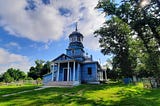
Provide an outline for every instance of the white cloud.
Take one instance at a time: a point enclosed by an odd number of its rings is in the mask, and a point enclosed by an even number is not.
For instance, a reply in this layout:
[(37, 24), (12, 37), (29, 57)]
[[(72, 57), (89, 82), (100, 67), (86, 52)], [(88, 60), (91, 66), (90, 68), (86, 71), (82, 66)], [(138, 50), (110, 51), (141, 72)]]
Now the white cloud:
[(10, 42), (4, 46), (8, 47), (6, 48), (12, 48), (21, 49), (21, 47), (18, 43), (14, 42)]
[(0, 73), (2, 73), (6, 71), (7, 69), (12, 67), (13, 68), (19, 69), (25, 72), (27, 72), (29, 69), (31, 65), (28, 58), (25, 56), (20, 55), (11, 53), (2, 48), (0, 48)]
[(46, 43), (42, 43), (40, 44), (34, 43), (28, 46), (39, 51), (44, 50), (48, 50), (49, 49), (52, 42), (48, 42)]
[(86, 37), (85, 37), (84, 41), (84, 45), (89, 49), (95, 50), (99, 50), (99, 45), (98, 38), (92, 37), (93, 36), (88, 36)]
[(150, 4), (151, 0), (141, 0), (140, 3), (140, 7), (142, 8)]
[[(36, 8), (34, 10), (27, 10), (26, 12), (25, 8), (28, 4), (27, 5), (27, 0), (0, 0), (0, 26), (4, 27), (4, 29), (14, 36), (22, 37), (30, 39), (34, 41), (46, 42), (54, 40), (58, 40), (60, 38), (64, 35), (64, 33), (68, 35), (70, 33), (73, 31), (73, 27), (68, 27), (71, 26), (76, 21), (80, 22), (79, 23), (78, 29), (86, 38), (84, 42), (88, 48), (95, 49), (99, 48), (98, 47), (98, 39), (93, 37), (93, 32), (101, 26), (105, 20), (104, 15), (100, 15), (98, 11), (94, 9), (98, 2), (98, 0), (52, 0), (52, 3), (48, 5), (44, 5), (41, 1), (42, 0), (32, 0), (35, 1)], [(93, 43), (88, 43), (87, 39), (91, 39)], [(61, 13), (59, 10), (61, 9)], [(63, 10), (66, 12), (62, 12)]]
[(36, 41), (39, 41), (46, 42), (53, 39), (55, 40), (59, 38), (62, 34), (63, 30), (63, 23), (60, 21), (63, 20), (58, 11), (51, 6), (47, 6), (37, 3), (37, 9), (34, 11), (26, 11), (25, 8), (28, 4), (27, 4), (26, 0), (12, 0), (14, 1), (8, 0), (0, 0), (0, 15), (1, 19), (0, 21), (0, 25), (4, 27), (4, 29), (8, 31), (11, 35), (12, 34), (16, 36), (23, 37)]

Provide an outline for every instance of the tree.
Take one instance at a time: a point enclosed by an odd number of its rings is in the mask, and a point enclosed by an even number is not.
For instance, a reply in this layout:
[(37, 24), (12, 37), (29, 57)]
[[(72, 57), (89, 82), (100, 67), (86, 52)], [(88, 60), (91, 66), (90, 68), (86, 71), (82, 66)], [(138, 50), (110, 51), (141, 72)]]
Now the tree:
[(143, 8), (139, 6), (139, 4), (141, 0), (122, 0), (120, 4), (119, 5), (117, 4), (112, 0), (100, 0), (96, 8), (100, 8), (103, 9), (103, 13), (104, 12), (109, 16), (113, 16), (113, 15), (118, 17), (126, 23), (134, 30), (138, 33), (138, 36), (144, 40), (146, 39), (143, 39), (145, 34), (140, 33), (143, 32), (144, 28), (145, 27), (147, 27), (151, 30), (152, 34), (153, 32), (152, 37), (156, 39), (155, 41), (160, 45), (160, 36), (159, 36), (157, 28), (160, 26), (160, 20), (159, 22), (160, 16), (160, 8), (155, 0), (152, 0), (150, 4), (143, 7)]
[(1, 76), (3, 76), (3, 80), (6, 82), (17, 81), (23, 79), (25, 79), (26, 75), (24, 72), (19, 70), (19, 69), (10, 68)]
[(0, 74), (0, 82), (4, 81), (3, 80), (3, 76), (4, 75)]
[(36, 68), (32, 66), (29, 70), (28, 75), (28, 77), (30, 77), (34, 79), (34, 80), (38, 78), (38, 77), (37, 73), (38, 75)]
[(132, 75), (131, 62), (129, 59), (129, 48), (128, 41), (131, 31), (127, 24), (126, 24), (121, 20), (117, 17), (112, 16), (111, 20), (107, 21), (104, 26), (100, 28), (100, 30), (95, 31), (95, 34), (100, 37), (99, 40), (101, 49), (102, 48), (101, 52), (106, 55), (107, 54), (112, 54), (114, 55), (113, 64), (113, 69), (115, 70), (119, 70), (123, 76), (128, 77)]
[(10, 74), (6, 72), (6, 73), (3, 74), (3, 81), (7, 83), (9, 83), (13, 81), (14, 79), (9, 75)]
[(45, 61), (41, 60), (36, 60), (35, 62), (36, 66), (34, 68), (33, 65), (30, 69), (28, 73), (28, 77), (30, 77), (34, 79), (35, 80), (38, 78), (42, 78), (43, 76), (44, 75), (50, 72), (50, 63), (48, 60), (45, 64)]
[[(160, 62), (160, 50), (159, 52), (160, 44), (160, 38), (159, 34), (160, 20), (160, 8), (155, 0), (151, 1), (151, 3), (143, 7), (141, 7), (139, 6), (140, 0), (122, 0), (120, 4), (116, 4), (114, 1), (110, 0), (100, 0), (96, 8), (103, 10), (103, 11), (106, 15), (110, 17), (109, 21), (111, 18), (116, 17), (124, 23), (130, 28), (131, 32), (130, 31), (131, 36), (128, 41), (128, 49), (129, 47), (128, 53), (128, 57), (127, 55), (128, 60), (132, 63), (130, 68), (136, 72), (138, 72), (139, 67), (144, 66), (146, 66), (142, 68), (145, 68), (146, 72), (155, 74), (153, 75), (155, 76), (159, 76), (160, 74), (160, 66), (159, 68)], [(139, 43), (143, 44), (139, 46), (141, 48), (139, 49), (138, 49), (134, 46), (136, 45), (131, 45), (130, 42)], [(113, 65), (117, 65), (119, 58), (114, 57)], [(136, 51), (136, 52), (139, 56), (136, 56), (134, 52)], [(145, 58), (141, 55), (139, 54), (142, 54), (146, 56), (146, 58)], [(108, 25), (109, 28), (111, 26), (109, 25)], [(102, 50), (105, 49), (107, 48), (103, 48)], [(102, 33), (106, 33), (108, 32), (104, 32)], [(108, 43), (107, 41), (106, 46)], [(108, 23), (107, 22), (106, 27), (107, 25)], [(117, 29), (117, 27), (114, 28)]]
[(41, 76), (46, 75), (44, 74), (50, 73), (50, 66), (51, 64), (48, 60), (43, 66), (42, 70), (41, 71)]

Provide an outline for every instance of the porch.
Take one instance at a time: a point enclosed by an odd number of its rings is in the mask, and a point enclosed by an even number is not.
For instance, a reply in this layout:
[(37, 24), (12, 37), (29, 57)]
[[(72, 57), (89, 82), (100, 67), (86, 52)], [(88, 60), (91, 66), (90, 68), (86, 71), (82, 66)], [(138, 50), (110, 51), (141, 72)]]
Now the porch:
[(73, 82), (81, 81), (80, 80), (81, 78), (80, 77), (81, 73), (80, 75), (81, 66), (80, 63), (74, 60), (66, 60), (68, 61), (62, 60), (64, 61), (56, 61), (52, 62), (51, 67), (52, 74), (51, 83), (54, 83), (54, 81), (56, 85), (58, 81), (59, 82), (61, 82), (58, 84), (62, 85), (60, 84), (64, 85), (62, 84), (67, 85), (65, 84), (73, 85), (72, 81)]

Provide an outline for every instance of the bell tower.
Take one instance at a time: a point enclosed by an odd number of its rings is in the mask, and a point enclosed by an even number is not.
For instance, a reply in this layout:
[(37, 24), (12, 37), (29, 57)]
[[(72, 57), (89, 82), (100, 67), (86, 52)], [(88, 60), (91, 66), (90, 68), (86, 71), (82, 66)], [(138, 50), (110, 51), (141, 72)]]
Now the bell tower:
[(77, 24), (76, 22), (76, 26), (75, 31), (72, 32), (69, 36), (69, 45), (67, 49), (66, 50), (66, 54), (71, 57), (75, 58), (76, 60), (83, 61), (84, 59), (84, 52), (83, 48), (84, 48), (82, 41), (83, 41), (83, 36), (79, 31), (78, 33)]

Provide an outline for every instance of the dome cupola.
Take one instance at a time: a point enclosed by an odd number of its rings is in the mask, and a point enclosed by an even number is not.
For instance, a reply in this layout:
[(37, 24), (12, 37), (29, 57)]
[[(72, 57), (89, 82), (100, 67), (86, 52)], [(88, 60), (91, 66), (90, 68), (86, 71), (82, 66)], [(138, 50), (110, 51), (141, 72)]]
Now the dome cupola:
[(75, 31), (72, 32), (69, 36), (69, 42), (70, 40), (69, 45), (67, 51), (67, 55), (73, 57), (78, 59), (76, 60), (82, 60), (82, 59), (84, 52), (83, 48), (84, 48), (82, 43), (83, 39), (83, 35), (79, 32), (78, 33), (77, 26), (77, 22), (76, 25)]
[(77, 29), (77, 25), (76, 23), (76, 27), (75, 31), (72, 32), (69, 36), (70, 43), (71, 42), (82, 42), (83, 40), (83, 36), (80, 32), (79, 33)]

